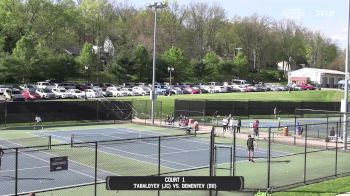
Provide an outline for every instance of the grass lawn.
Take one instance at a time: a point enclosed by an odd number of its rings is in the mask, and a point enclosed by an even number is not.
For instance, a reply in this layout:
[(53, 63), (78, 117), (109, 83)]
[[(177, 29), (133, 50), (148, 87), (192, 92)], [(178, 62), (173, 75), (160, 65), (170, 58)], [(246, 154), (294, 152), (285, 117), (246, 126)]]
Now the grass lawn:
[[(172, 114), (174, 110), (174, 103), (176, 99), (187, 100), (222, 100), (253, 101), (289, 101), (293, 102), (302, 101), (308, 102), (307, 101), (334, 102), (339, 102), (343, 97), (343, 91), (337, 90), (323, 90), (321, 91), (296, 91), (288, 93), (287, 91), (279, 92), (262, 92), (240, 93), (200, 94), (188, 94), (184, 95), (164, 96), (158, 96), (158, 102), (157, 107), (159, 108), (155, 111), (160, 111), (165, 114)], [(147, 96), (141, 96), (137, 97), (129, 97), (115, 98), (117, 99), (132, 100), (135, 108), (143, 108), (141, 112), (147, 113), (150, 109), (151, 105), (150, 102), (150, 98)]]
[(300, 187), (283, 192), (279, 192), (272, 194), (275, 196), (297, 196), (295, 195), (302, 196), (333, 196), (346, 192), (350, 191), (350, 177), (342, 177), (344, 178), (340, 178), (323, 182), (305, 186)]

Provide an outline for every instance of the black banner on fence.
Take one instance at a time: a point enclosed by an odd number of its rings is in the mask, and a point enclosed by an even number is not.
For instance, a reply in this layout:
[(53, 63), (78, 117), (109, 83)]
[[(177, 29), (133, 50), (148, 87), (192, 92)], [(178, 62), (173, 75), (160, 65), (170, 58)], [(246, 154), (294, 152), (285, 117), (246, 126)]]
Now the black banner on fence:
[(64, 156), (60, 157), (54, 157), (50, 158), (50, 170), (51, 172), (55, 171), (68, 170), (68, 156)]

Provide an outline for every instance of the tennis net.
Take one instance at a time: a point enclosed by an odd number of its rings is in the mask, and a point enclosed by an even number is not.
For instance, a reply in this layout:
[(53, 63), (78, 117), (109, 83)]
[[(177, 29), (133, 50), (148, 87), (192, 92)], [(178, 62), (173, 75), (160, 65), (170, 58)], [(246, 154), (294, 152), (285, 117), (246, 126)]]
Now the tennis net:
[(93, 146), (95, 142), (101, 143), (101, 144), (105, 145), (114, 144), (137, 143), (158, 142), (159, 138), (162, 140), (168, 140), (183, 139), (193, 137), (195, 137), (195, 135), (187, 135), (189, 134), (183, 135), (162, 135), (151, 133), (140, 133), (134, 132), (136, 133), (120, 134), (105, 135), (103, 134), (72, 134), (71, 137), (71, 146), (74, 147), (82, 147)]

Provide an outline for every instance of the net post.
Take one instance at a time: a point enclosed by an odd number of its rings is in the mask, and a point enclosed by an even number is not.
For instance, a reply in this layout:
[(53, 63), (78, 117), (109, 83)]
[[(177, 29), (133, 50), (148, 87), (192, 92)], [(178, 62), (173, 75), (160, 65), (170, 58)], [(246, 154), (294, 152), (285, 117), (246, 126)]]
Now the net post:
[(16, 150), (15, 161), (15, 195), (18, 195), (18, 149), (16, 146), (15, 152)]
[(307, 170), (306, 172), (307, 157), (307, 137), (308, 127), (309, 126), (305, 125), (305, 134), (304, 149), (304, 177), (303, 181), (304, 179), (304, 185), (306, 182), (306, 174)]
[(267, 156), (268, 160), (268, 164), (267, 167), (268, 165), (267, 172), (267, 188), (270, 188), (270, 184), (271, 176), (270, 177), (271, 173), (271, 169), (270, 171), (271, 167), (271, 127), (269, 127), (268, 130), (268, 155), (267, 153), (268, 157)]
[(74, 134), (71, 134), (71, 139), (70, 144), (71, 142), (71, 147), (73, 147), (74, 143)]
[(336, 150), (335, 154), (336, 152), (335, 156), (336, 154), (335, 159), (335, 176), (337, 176), (338, 162), (338, 143), (337, 138), (339, 135), (339, 124), (337, 121), (336, 126), (336, 142), (335, 140), (336, 144)]
[(98, 160), (98, 156), (97, 158), (98, 154), (98, 143), (96, 140), (95, 145), (95, 166), (94, 170), (95, 169), (94, 184), (94, 196), (97, 196), (97, 170), (98, 164), (97, 166)]
[(51, 150), (52, 138), (52, 137), (53, 136), (49, 135), (48, 148), (50, 150)]

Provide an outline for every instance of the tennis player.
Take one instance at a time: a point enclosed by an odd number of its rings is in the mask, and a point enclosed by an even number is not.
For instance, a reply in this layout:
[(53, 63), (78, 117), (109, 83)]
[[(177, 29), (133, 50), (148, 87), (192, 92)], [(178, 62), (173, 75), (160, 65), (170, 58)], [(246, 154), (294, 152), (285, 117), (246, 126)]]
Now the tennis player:
[(2, 148), (0, 146), (0, 172), (1, 170), (1, 163), (2, 157), (4, 154), (4, 152)]
[(257, 149), (257, 143), (254, 138), (251, 137), (251, 135), (248, 135), (247, 144), (248, 156), (248, 160), (252, 162), (256, 162), (254, 160), (254, 145), (255, 145)]
[(35, 119), (35, 123), (34, 128), (35, 130), (37, 125), (38, 126), (39, 123), (43, 131), (43, 125), (42, 120), (40, 116), (36, 115)]

